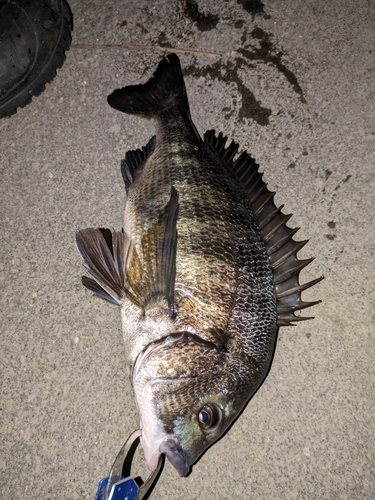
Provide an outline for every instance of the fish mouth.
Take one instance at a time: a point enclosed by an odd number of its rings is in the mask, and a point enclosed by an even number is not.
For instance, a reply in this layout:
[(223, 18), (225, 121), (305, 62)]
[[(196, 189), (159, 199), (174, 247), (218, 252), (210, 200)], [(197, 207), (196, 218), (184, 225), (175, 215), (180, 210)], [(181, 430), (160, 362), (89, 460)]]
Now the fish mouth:
[(150, 471), (153, 471), (157, 468), (161, 454), (165, 455), (181, 477), (186, 476), (190, 470), (190, 466), (186, 458), (186, 456), (180, 444), (173, 436), (169, 435), (160, 436), (159, 439), (153, 440), (152, 444), (149, 443), (146, 436), (142, 433), (141, 437), (141, 441), (146, 460), (147, 465)]
[(169, 436), (167, 436), (162, 442), (159, 447), (159, 451), (165, 455), (181, 477), (186, 476), (190, 470), (190, 466), (187, 461), (184, 453), (179, 443)]

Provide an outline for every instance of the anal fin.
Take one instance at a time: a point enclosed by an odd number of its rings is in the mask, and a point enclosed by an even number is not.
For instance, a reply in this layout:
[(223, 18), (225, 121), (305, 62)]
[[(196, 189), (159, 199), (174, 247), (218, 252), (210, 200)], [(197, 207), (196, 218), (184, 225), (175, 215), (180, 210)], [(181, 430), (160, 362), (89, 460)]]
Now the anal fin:
[(134, 179), (135, 172), (142, 168), (147, 159), (151, 156), (155, 149), (156, 145), (156, 136), (153, 136), (146, 145), (141, 148), (143, 149), (138, 149), (126, 152), (125, 159), (121, 163), (121, 170), (123, 178), (125, 185), (126, 192), (127, 192)]

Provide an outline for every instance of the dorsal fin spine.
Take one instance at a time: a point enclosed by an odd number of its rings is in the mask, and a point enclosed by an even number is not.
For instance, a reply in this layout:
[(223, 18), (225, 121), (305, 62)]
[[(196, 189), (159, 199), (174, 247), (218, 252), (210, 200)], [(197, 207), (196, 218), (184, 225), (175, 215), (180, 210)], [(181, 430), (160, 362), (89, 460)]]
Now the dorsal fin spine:
[[(243, 172), (242, 176), (240, 179), (245, 189), (253, 182), (254, 178), (256, 178), (256, 182), (258, 181), (260, 176), (259, 175), (257, 168), (258, 168), (257, 164), (255, 162), (251, 164), (250, 165), (249, 170)], [(246, 165), (245, 163), (244, 167), (245, 169)]]
[(279, 300), (287, 297), (295, 293), (301, 292), (313, 286), (322, 280), (322, 276), (304, 284), (293, 288), (291, 288), (283, 292), (277, 293), (277, 299)]
[[(260, 229), (263, 230), (263, 228), (271, 222), (276, 216), (280, 214), (282, 209), (284, 206), (284, 204), (283, 204), (274, 211), (269, 213), (267, 217), (262, 221), (259, 224)], [(269, 201), (273, 201), (272, 199)]]
[(270, 256), (278, 250), (284, 245), (298, 232), (299, 228), (295, 228), (293, 229), (287, 228), (290, 230), (289, 234), (288, 234), (282, 238), (276, 240), (274, 244), (270, 245), (267, 249), (268, 251), (268, 255)]
[(292, 214), (282, 214), (281, 212), (280, 216), (281, 215), (280, 219), (281, 219), (269, 232), (263, 231), (264, 240), (267, 242), (271, 239), (278, 230), (291, 218)]
[[(245, 176), (248, 171), (248, 169), (253, 167), (255, 164), (256, 166), (255, 161), (248, 157), (247, 153), (242, 153), (242, 155), (234, 162), (233, 166), (233, 170), (238, 178), (239, 180), (243, 181), (243, 177)], [(255, 175), (257, 172), (257, 168), (254, 168), (251, 175)], [(248, 181), (252, 179), (250, 177)]]
[(257, 207), (255, 203), (253, 205), (255, 215), (258, 216), (268, 202), (274, 197), (275, 193), (276, 192), (268, 192), (264, 198), (261, 202), (261, 204)]
[(314, 258), (309, 258), (311, 259), (301, 260), (297, 260), (298, 264), (279, 275), (275, 275), (274, 277), (274, 281), (275, 285), (277, 285), (285, 281), (294, 276), (299, 274), (300, 271), (314, 260)]
[[(262, 181), (262, 177), (261, 175), (259, 179), (257, 179), (256, 183), (253, 188), (249, 193), (250, 200), (252, 205), (258, 200), (263, 193), (263, 192), (267, 191), (267, 185), (265, 184), (261, 185), (260, 187), (258, 186), (261, 182)], [(253, 194), (252, 195), (253, 191), (256, 191), (255, 193)], [(257, 192), (256, 188), (258, 188)]]
[(272, 268), (275, 269), (279, 267), (284, 263), (285, 263), (287, 259), (297, 252), (306, 244), (308, 240), (306, 240), (299, 242), (294, 242), (293, 240), (293, 248), (284, 254), (277, 260), (273, 261), (273, 254), (271, 258), (270, 257)]

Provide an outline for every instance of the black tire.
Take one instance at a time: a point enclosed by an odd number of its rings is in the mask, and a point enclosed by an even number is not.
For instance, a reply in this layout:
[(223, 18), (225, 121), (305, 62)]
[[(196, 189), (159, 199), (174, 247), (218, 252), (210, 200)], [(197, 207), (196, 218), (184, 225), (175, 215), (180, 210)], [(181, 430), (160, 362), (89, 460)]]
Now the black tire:
[(68, 4), (65, 0), (0, 0), (0, 118), (15, 114), (17, 109), (30, 103), (33, 96), (38, 96), (45, 88), (45, 84), (51, 81), (56, 75), (56, 69), (61, 67), (65, 59), (65, 53), (69, 48), (71, 41), (71, 32), (73, 28), (71, 11)]

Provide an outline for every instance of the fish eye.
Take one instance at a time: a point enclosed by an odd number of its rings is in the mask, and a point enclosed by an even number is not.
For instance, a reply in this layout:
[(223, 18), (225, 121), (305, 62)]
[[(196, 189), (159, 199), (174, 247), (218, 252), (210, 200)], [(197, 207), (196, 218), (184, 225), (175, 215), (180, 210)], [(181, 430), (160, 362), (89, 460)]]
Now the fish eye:
[(205, 404), (199, 411), (198, 416), (198, 420), (199, 424), (202, 429), (209, 429), (217, 425), (221, 417), (221, 413), (219, 409), (216, 405), (210, 404)]

